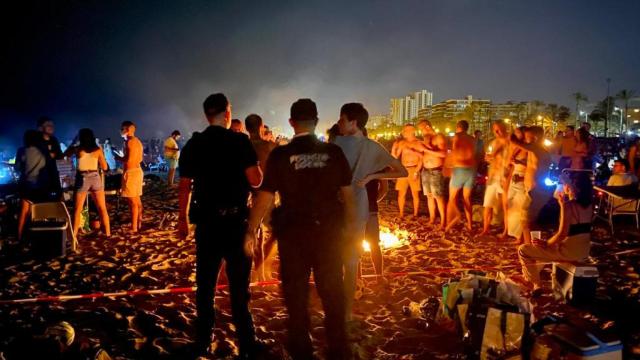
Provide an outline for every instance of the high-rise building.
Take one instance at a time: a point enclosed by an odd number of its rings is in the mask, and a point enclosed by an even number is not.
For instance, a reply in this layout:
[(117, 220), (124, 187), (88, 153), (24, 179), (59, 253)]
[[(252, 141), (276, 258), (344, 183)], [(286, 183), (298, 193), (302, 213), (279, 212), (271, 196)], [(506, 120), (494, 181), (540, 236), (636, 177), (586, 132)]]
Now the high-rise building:
[(401, 98), (395, 98), (391, 99), (390, 116), (394, 124), (401, 125), (408, 122), (418, 120), (420, 110), (425, 109), (432, 105), (433, 97), (433, 93), (426, 90), (420, 90)]
[(404, 121), (405, 107), (404, 103), (406, 99), (402, 98), (392, 98), (390, 102), (390, 117), (393, 124), (398, 125), (402, 125)]

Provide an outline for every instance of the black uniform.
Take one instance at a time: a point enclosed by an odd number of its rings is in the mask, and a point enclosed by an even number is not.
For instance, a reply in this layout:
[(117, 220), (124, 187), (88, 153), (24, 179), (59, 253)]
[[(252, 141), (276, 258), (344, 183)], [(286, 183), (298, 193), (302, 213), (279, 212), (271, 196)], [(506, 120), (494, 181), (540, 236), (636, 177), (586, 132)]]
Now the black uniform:
[(313, 351), (309, 336), (308, 291), (309, 276), (313, 268), (315, 283), (325, 311), (325, 326), (329, 348), (328, 359), (343, 359), (348, 352), (345, 330), (344, 290), (342, 276), (342, 251), (344, 242), (341, 234), (343, 225), (344, 211), (338, 197), (340, 186), (351, 186), (351, 173), (349, 165), (341, 149), (333, 144), (322, 143), (313, 135), (294, 137), (291, 143), (274, 149), (268, 160), (262, 190), (280, 194), (281, 206), (274, 210), (272, 220), (274, 234), (277, 239), (280, 259), (280, 273), (284, 297), (289, 315), (289, 350), (294, 359), (310, 359)]
[(255, 336), (252, 318), (248, 308), (251, 259), (243, 252), (243, 241), (246, 230), (248, 213), (247, 203), (250, 187), (245, 174), (245, 169), (257, 165), (257, 158), (248, 137), (218, 126), (209, 126), (204, 132), (195, 134), (184, 147), (179, 162), (180, 174), (184, 177), (193, 179), (192, 201), (189, 214), (191, 222), (196, 224), (196, 280), (197, 284), (196, 301), (198, 318), (197, 325), (197, 336), (200, 344), (208, 344), (211, 338), (214, 321), (214, 295), (218, 272), (222, 260), (226, 260), (226, 270), (229, 281), (233, 320), (239, 341), (241, 353), (247, 353), (254, 344)]

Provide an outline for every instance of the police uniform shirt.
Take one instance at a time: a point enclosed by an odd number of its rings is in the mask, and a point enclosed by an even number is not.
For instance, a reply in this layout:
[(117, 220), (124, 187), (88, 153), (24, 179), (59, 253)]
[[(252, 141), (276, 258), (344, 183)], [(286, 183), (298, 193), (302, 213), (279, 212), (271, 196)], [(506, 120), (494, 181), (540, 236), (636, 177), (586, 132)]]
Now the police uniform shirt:
[(235, 208), (246, 209), (249, 192), (251, 188), (245, 174), (245, 169), (257, 165), (257, 157), (248, 137), (219, 126), (210, 126), (201, 133), (195, 133), (183, 148), (179, 161), (180, 176), (193, 179), (192, 212), (195, 204), (205, 214), (215, 211)]
[(279, 192), (281, 201), (281, 210), (287, 220), (297, 223), (337, 220), (337, 215), (341, 213), (342, 205), (339, 200), (339, 193), (340, 187), (351, 185), (351, 171), (347, 160), (342, 151), (337, 145), (319, 142), (315, 135), (295, 136), (289, 144), (275, 148), (271, 153), (268, 160), (263, 185), (261, 189), (272, 193)]

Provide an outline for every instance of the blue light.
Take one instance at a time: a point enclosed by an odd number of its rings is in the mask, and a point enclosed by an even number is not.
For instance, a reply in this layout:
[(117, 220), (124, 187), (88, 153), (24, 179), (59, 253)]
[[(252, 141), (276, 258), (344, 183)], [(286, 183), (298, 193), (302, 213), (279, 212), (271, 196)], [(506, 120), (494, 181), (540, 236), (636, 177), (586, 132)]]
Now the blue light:
[(554, 181), (548, 177), (544, 179), (544, 181), (545, 185), (551, 187), (549, 186), (554, 186), (559, 182), (555, 181)]

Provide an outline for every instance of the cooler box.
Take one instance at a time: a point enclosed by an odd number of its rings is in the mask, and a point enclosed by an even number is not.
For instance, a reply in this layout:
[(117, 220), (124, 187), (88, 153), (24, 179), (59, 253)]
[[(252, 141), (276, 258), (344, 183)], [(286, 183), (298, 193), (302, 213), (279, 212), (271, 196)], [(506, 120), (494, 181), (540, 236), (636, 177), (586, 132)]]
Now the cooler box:
[(50, 258), (66, 255), (67, 231), (69, 229), (69, 225), (66, 219), (49, 218), (36, 221), (31, 223), (29, 230), (29, 240), (31, 244), (31, 250), (37, 257)]
[(622, 354), (623, 346), (620, 340), (616, 337), (609, 333), (599, 332), (598, 333), (587, 331), (567, 323), (560, 323), (548, 325), (544, 327), (544, 334), (536, 339), (531, 355), (531, 360), (547, 360), (560, 358), (570, 360), (588, 359), (591, 360), (622, 360)]
[(598, 269), (594, 266), (584, 265), (575, 265), (568, 263), (554, 263), (552, 271), (552, 289), (556, 298), (565, 300), (573, 305), (577, 305), (587, 303), (591, 301), (595, 298), (597, 286), (597, 282), (599, 275)]
[(66, 255), (67, 242), (71, 240), (71, 246), (75, 251), (75, 242), (70, 224), (71, 224), (70, 217), (64, 203), (60, 202), (51, 202), (49, 203), (37, 203), (31, 205), (31, 219), (28, 230), (28, 239), (31, 244), (31, 248), (35, 255), (48, 258)]

